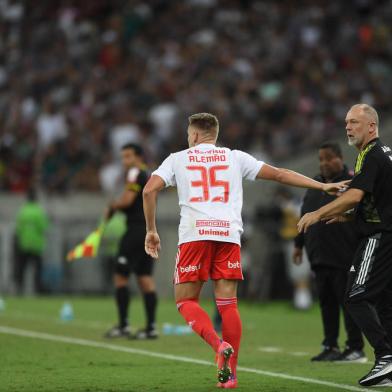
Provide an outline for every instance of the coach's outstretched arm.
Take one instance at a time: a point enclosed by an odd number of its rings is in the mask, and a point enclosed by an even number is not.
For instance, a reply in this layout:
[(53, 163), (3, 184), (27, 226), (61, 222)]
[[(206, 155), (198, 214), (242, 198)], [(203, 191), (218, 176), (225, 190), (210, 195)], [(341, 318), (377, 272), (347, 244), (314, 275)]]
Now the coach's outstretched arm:
[(165, 187), (165, 184), (161, 177), (156, 175), (152, 175), (145, 186), (143, 190), (143, 207), (146, 224), (145, 250), (147, 254), (156, 259), (158, 258), (160, 249), (160, 239), (156, 227), (156, 202), (158, 193)]
[(350, 181), (350, 180), (343, 181), (336, 183), (322, 183), (303, 175), (291, 170), (282, 168), (277, 168), (267, 164), (264, 164), (255, 178), (275, 181), (283, 184), (305, 188), (320, 190), (326, 192), (330, 194), (337, 194), (337, 193), (345, 190)]
[(357, 204), (361, 201), (365, 194), (365, 192), (359, 189), (354, 188), (350, 188), (340, 197), (334, 200), (315, 211), (304, 214), (298, 223), (297, 226), (299, 232), (306, 232), (309, 227), (314, 224), (324, 219), (331, 219), (330, 222), (339, 221), (337, 218), (347, 211), (357, 206)]

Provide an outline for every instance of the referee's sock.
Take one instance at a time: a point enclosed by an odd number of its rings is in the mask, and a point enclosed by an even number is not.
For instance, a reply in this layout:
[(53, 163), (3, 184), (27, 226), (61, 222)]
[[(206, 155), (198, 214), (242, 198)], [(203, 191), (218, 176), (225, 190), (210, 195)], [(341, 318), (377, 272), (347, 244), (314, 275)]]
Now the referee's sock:
[(242, 324), (239, 313), (237, 305), (237, 297), (231, 298), (216, 298), (216, 302), (218, 310), (222, 318), (222, 336), (223, 340), (231, 344), (234, 349), (234, 353), (230, 364), (235, 378), (236, 376), (236, 370), (241, 337), (242, 333)]
[(126, 327), (128, 324), (128, 307), (130, 298), (130, 294), (129, 290), (127, 286), (123, 286), (125, 287), (120, 287), (116, 288), (115, 293), (115, 297), (118, 311), (119, 323), (119, 327), (122, 328)]
[(194, 332), (195, 332), (201, 337), (212, 347), (215, 352), (217, 352), (220, 344), (221, 340), (215, 331), (211, 320), (208, 315), (200, 306), (197, 299), (184, 299), (186, 300), (177, 301), (177, 308), (178, 310), (186, 321), (192, 328)]
[(152, 292), (144, 293), (143, 295), (144, 299), (144, 303), (146, 316), (147, 320), (147, 331), (151, 331), (155, 329), (155, 325), (156, 311), (158, 301), (156, 292), (154, 291)]

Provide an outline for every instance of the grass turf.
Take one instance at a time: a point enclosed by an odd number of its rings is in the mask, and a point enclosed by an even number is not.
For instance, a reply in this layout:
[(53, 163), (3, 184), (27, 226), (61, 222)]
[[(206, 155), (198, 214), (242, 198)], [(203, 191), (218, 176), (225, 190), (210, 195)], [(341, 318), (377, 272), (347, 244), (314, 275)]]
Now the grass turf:
[[(215, 391), (215, 369), (212, 367), (99, 348), (79, 346), (68, 343), (49, 341), (0, 333), (0, 391), (92, 391)], [(294, 311), (287, 303), (256, 304), (240, 303), (244, 329), (239, 366), (348, 385), (357, 386), (357, 381), (372, 365), (352, 364), (312, 363), (308, 359), (320, 350), (321, 326), (319, 311), (317, 306), (307, 312)], [(37, 298), (6, 298), (6, 309), (0, 313), (0, 325), (21, 329), (96, 341), (172, 355), (185, 356), (212, 362), (214, 357), (210, 348), (196, 335), (172, 336), (162, 336), (156, 341), (107, 340), (102, 338), (103, 333), (112, 325), (116, 317), (112, 298), (69, 297)], [(339, 388), (239, 371), (239, 390), (244, 391), (282, 392), (287, 391), (333, 391)], [(159, 327), (166, 322), (183, 325), (182, 319), (177, 312), (173, 301), (160, 300), (158, 313)], [(136, 298), (131, 305), (132, 327), (142, 327), (144, 322), (142, 303)], [(72, 322), (60, 322), (59, 312), (65, 300), (72, 302), (75, 317)], [(214, 312), (211, 303), (206, 302), (202, 304), (210, 313)], [(374, 359), (367, 346), (368, 359)]]

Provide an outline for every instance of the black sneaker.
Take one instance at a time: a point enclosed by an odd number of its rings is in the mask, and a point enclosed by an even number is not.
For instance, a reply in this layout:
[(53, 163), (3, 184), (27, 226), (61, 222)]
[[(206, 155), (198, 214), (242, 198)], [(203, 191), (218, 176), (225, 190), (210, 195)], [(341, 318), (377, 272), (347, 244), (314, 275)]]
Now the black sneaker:
[(341, 363), (365, 363), (367, 362), (367, 358), (365, 354), (362, 350), (357, 350), (348, 348), (347, 347), (335, 361)]
[(140, 340), (153, 339), (157, 339), (159, 336), (159, 334), (157, 330), (155, 329), (148, 330), (148, 329), (137, 330), (136, 334), (130, 337), (131, 339)]
[(311, 361), (335, 361), (341, 354), (340, 350), (336, 347), (325, 347), (323, 351), (319, 354), (311, 358)]
[(392, 385), (392, 377), (387, 376), (389, 377), (385, 378), (384, 378), (376, 384), (373, 386), (380, 387), (391, 387)]
[(385, 355), (375, 361), (375, 364), (368, 374), (363, 377), (358, 381), (361, 386), (373, 386), (378, 385), (380, 386), (383, 380), (390, 381), (392, 374), (392, 355)]
[(107, 338), (119, 338), (123, 337), (128, 338), (131, 336), (131, 332), (129, 326), (122, 327), (118, 326), (114, 326), (104, 334), (104, 337)]

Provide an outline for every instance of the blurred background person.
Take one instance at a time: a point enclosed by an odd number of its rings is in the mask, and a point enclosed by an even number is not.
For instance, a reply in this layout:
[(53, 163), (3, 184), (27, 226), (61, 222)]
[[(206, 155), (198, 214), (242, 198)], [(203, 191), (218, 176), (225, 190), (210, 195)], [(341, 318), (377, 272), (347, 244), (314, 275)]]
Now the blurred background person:
[(282, 241), (283, 253), (289, 279), (293, 287), (293, 306), (299, 310), (306, 310), (310, 308), (312, 304), (311, 283), (311, 274), (310, 265), (306, 255), (302, 258), (302, 263), (292, 264), (292, 255), (294, 247), (294, 238), (298, 235), (297, 226), (300, 216), (301, 203), (300, 199), (293, 194), (290, 190), (282, 187), (277, 189), (275, 196), (280, 210), (280, 221), (281, 223), (279, 233)]
[[(364, 343), (361, 331), (343, 305), (347, 284), (349, 271), (359, 239), (356, 233), (354, 224), (350, 222), (329, 225), (324, 222), (319, 222), (308, 229), (307, 233), (299, 233), (295, 239), (295, 247), (292, 253), (292, 257), (295, 264), (299, 265), (303, 262), (305, 254), (308, 255), (315, 278), (321, 311), (324, 337), (322, 344), (322, 352), (311, 359), (313, 361), (364, 362), (368, 361), (363, 351)], [(318, 181), (326, 183), (351, 179), (353, 174), (344, 163), (341, 149), (338, 143), (330, 142), (324, 142), (318, 150), (319, 155), (320, 173), (313, 178)], [(301, 216), (308, 212), (316, 210), (336, 198), (323, 192), (308, 190), (305, 195), (301, 211)], [(340, 320), (340, 311), (343, 312), (344, 322), (347, 338), (343, 352), (340, 352), (338, 343)], [(302, 250), (305, 245), (306, 253)]]
[(30, 266), (34, 269), (34, 292), (39, 294), (43, 292), (42, 277), (42, 258), (46, 243), (46, 237), (49, 224), (48, 218), (46, 213), (37, 200), (34, 189), (30, 189), (27, 194), (27, 201), (22, 205), (17, 214), (16, 220), (15, 237), (16, 255), (14, 269), (16, 287), (18, 294), (24, 294), (26, 272)]

